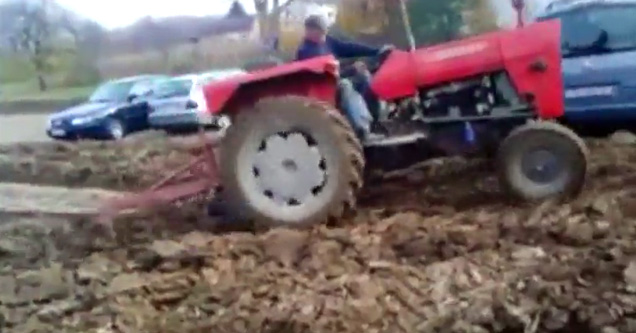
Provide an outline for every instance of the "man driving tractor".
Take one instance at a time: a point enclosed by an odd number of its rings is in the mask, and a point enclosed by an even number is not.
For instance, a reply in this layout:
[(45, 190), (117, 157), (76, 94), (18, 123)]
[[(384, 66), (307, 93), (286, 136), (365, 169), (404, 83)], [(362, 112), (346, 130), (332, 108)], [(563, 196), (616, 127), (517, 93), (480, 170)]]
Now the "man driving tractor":
[[(379, 120), (380, 102), (370, 89), (371, 81), (371, 74), (364, 63), (357, 61), (354, 66), (340, 72), (341, 76), (338, 85), (339, 105), (344, 112), (350, 124), (363, 142), (370, 140), (382, 138), (383, 135), (371, 132), (373, 123)], [(375, 48), (361, 44), (342, 41), (328, 35), (328, 21), (320, 15), (309, 15), (304, 22), (305, 32), (303, 40), (299, 46), (296, 55), (296, 62), (326, 55), (332, 55), (338, 58), (357, 58), (377, 56), (392, 50), (393, 46), (386, 46), (382, 48)], [(219, 216), (227, 213), (224, 200), (219, 196), (208, 205), (208, 213), (212, 216)]]
[[(370, 88), (371, 76), (363, 62), (357, 61), (349, 71), (341, 71), (341, 76), (346, 78), (340, 80), (338, 88), (340, 107), (345, 113), (351, 125), (363, 141), (379, 137), (379, 134), (372, 133), (372, 125), (379, 120), (379, 103)], [(360, 58), (380, 55), (391, 50), (392, 46), (386, 46), (382, 48), (375, 48), (356, 43), (342, 41), (328, 35), (328, 21), (320, 15), (311, 15), (304, 21), (305, 31), (304, 38), (297, 51), (296, 60), (298, 61), (331, 54), (337, 58)]]

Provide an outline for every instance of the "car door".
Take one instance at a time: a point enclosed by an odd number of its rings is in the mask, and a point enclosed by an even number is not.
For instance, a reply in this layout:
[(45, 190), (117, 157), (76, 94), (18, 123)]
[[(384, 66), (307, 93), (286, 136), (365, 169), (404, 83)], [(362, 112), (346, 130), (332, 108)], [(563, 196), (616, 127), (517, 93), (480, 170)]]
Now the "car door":
[(158, 92), (159, 96), (152, 101), (151, 104), (153, 111), (151, 118), (151, 125), (159, 127), (168, 126), (194, 125), (194, 117), (191, 110), (188, 110), (187, 104), (190, 90), (193, 84), (194, 78), (178, 78), (168, 81), (163, 92)]
[[(589, 123), (619, 126), (628, 125), (629, 121), (636, 121), (636, 1), (633, 5), (603, 4), (593, 5), (560, 15), (562, 25), (563, 51), (563, 72), (565, 92), (566, 118), (574, 123)], [(567, 48), (569, 41), (591, 30), (584, 28), (587, 24), (602, 29), (606, 34), (607, 39), (603, 46), (573, 52)]]
[(148, 114), (150, 109), (148, 105), (148, 100), (152, 95), (153, 91), (152, 90), (155, 80), (151, 79), (147, 79), (136, 82), (130, 90), (130, 95), (136, 97), (130, 101), (122, 115), (129, 129), (138, 131), (139, 130), (143, 130), (148, 128)]

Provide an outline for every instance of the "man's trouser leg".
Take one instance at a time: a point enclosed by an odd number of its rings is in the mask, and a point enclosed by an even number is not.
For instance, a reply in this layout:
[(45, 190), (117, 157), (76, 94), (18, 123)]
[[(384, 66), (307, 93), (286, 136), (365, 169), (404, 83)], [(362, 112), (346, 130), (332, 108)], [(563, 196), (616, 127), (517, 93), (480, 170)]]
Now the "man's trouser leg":
[(354, 88), (358, 93), (362, 95), (366, 103), (367, 108), (374, 121), (376, 122), (380, 120), (380, 102), (371, 89), (371, 82), (372, 78), (371, 74), (368, 70), (361, 73), (357, 73), (352, 79)]
[(339, 82), (340, 109), (342, 109), (352, 127), (361, 138), (364, 139), (370, 134), (370, 130), (372, 118), (363, 96), (355, 90), (353, 84), (348, 79), (344, 79)]

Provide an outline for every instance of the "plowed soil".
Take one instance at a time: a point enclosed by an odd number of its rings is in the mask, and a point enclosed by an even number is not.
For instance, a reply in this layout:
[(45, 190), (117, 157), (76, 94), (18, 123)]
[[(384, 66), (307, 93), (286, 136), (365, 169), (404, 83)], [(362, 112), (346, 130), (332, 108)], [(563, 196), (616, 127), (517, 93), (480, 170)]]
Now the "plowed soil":
[(510, 201), (499, 189), (487, 166), (478, 162), (442, 161), (408, 177), (369, 185), (361, 199), (358, 214), (333, 226), (321, 226), (304, 232), (278, 229), (259, 234), (246, 232), (217, 233), (214, 221), (205, 218), (197, 204), (187, 204), (181, 210), (167, 207), (158, 214), (139, 214), (120, 219), (116, 222), (117, 237), (113, 238), (95, 228), (84, 215), (99, 200), (118, 191), (138, 189), (160, 178), (168, 168), (184, 163), (192, 154), (187, 144), (153, 135), (126, 143), (44, 144), (0, 147), (0, 182), (23, 183), (0, 186), (0, 319), (6, 332), (464, 332), (573, 332), (636, 332), (636, 146), (607, 141), (589, 141), (592, 155), (588, 186), (580, 199), (523, 206)]

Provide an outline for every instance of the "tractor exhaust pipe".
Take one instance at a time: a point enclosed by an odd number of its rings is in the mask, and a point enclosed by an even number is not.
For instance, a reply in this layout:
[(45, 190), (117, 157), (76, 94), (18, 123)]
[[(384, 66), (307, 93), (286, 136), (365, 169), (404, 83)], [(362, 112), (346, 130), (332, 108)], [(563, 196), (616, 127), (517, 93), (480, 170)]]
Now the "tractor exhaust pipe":
[(402, 19), (407, 37), (409, 51), (414, 51), (416, 47), (415, 41), (413, 33), (407, 8), (406, 4), (406, 0), (398, 0), (400, 5), (400, 10), (402, 18)]
[(512, 5), (517, 15), (517, 28), (523, 28), (525, 24), (524, 20), (525, 0), (510, 0), (512, 1)]

